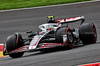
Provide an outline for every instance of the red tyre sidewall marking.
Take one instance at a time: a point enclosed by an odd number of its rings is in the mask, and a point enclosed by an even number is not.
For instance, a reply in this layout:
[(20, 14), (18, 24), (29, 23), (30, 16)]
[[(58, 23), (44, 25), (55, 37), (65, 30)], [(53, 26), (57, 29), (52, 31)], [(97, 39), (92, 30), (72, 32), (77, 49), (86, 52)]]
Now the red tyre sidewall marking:
[(94, 38), (93, 39), (95, 43), (96, 41), (96, 40), (93, 33), (93, 27), (94, 25), (92, 23), (92, 35)]
[(73, 48), (69, 43), (68, 45), (72, 48)]
[[(68, 28), (66, 29), (66, 35), (68, 30), (71, 28)], [(68, 44), (70, 46), (70, 48), (74, 48), (71, 46), (71, 44)], [(69, 40), (67, 39), (67, 42), (69, 42)], [(68, 38), (68, 37), (67, 38)]]
[(16, 37), (16, 47), (17, 45), (18, 37), (17, 39)]

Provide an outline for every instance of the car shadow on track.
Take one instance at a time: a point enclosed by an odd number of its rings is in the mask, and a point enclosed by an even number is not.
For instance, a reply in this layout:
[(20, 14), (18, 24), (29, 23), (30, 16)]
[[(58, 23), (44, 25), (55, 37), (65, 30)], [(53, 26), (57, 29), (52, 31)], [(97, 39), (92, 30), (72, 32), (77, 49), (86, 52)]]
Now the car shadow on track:
[(61, 52), (66, 51), (73, 50), (79, 47), (82, 47), (83, 45), (79, 46), (78, 46), (72, 49), (62, 48), (64, 47), (50, 49), (44, 51), (40, 51), (36, 53), (32, 52), (33, 54), (26, 55), (21, 58), (28, 57), (38, 55), (47, 54), (57, 52)]
[[(69, 49), (62, 47), (50, 49), (44, 51), (40, 51), (36, 53), (32, 52), (33, 54), (26, 55), (21, 58), (32, 56), (39, 55), (52, 53), (56, 52), (60, 52), (72, 50), (80, 48), (85, 46), (92, 45), (94, 44), (89, 44), (85, 45), (81, 44), (76, 47), (71, 49)], [(96, 42), (98, 43), (94, 43), (96, 44), (100, 44), (100, 42)]]
[[(57, 48), (48, 49), (44, 51), (37, 51), (37, 52), (27, 52), (27, 54), (25, 54), (25, 55), (19, 58), (31, 57), (31, 56), (42, 55), (44, 54), (54, 53), (54, 52), (63, 52), (64, 51), (74, 50), (82, 47), (89, 46), (89, 45), (93, 45), (93, 44), (83, 45), (83, 44), (80, 44), (79, 46), (76, 47), (71, 49), (68, 49), (63, 47), (57, 47)], [(8, 58), (6, 60), (12, 60), (13, 58), (9, 58), (9, 59)], [(100, 44), (100, 42), (98, 42), (94, 44)], [(16, 59), (15, 57), (14, 59)], [(29, 54), (28, 54), (29, 53)]]

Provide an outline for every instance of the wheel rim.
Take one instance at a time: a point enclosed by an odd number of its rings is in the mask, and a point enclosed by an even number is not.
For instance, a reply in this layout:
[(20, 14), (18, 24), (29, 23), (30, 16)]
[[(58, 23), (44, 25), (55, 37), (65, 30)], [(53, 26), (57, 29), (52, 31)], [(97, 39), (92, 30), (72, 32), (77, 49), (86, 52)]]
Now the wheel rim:
[(73, 36), (71, 32), (68, 32), (68, 38), (69, 42), (71, 42), (72, 44), (73, 40)]

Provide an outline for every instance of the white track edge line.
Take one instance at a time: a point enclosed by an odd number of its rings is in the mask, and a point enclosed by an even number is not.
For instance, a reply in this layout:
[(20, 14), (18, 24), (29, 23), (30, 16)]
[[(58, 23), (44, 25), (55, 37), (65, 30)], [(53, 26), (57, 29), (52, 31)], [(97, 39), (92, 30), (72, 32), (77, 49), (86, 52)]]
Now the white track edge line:
[(90, 3), (100, 1), (100, 0), (94, 0), (90, 1), (80, 2), (73, 3), (65, 4), (54, 5), (46, 6), (35, 7), (25, 8), (15, 9), (5, 10), (1, 10), (0, 12), (4, 12), (15, 11), (25, 10), (36, 9), (41, 8), (54, 7), (61, 6), (72, 5), (85, 3)]

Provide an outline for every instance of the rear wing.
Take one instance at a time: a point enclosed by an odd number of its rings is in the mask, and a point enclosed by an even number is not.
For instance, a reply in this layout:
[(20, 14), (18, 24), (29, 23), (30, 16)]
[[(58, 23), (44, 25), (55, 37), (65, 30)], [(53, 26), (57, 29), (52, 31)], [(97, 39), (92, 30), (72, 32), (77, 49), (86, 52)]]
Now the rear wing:
[(79, 21), (81, 20), (81, 24), (85, 21), (84, 16), (80, 16), (80, 17), (69, 18), (67, 19), (55, 20), (61, 24), (66, 23), (70, 23), (74, 22)]

